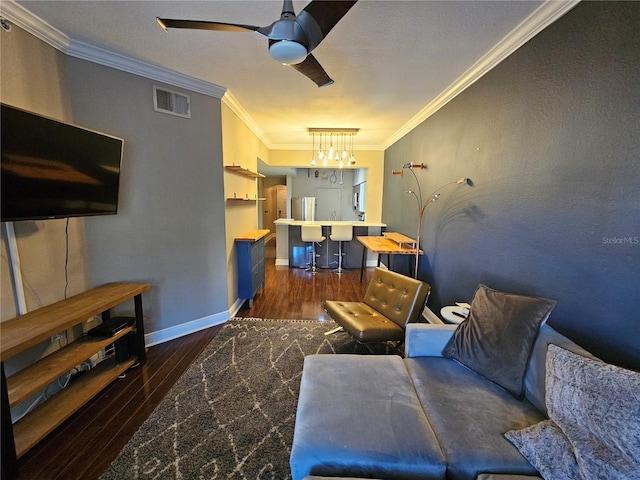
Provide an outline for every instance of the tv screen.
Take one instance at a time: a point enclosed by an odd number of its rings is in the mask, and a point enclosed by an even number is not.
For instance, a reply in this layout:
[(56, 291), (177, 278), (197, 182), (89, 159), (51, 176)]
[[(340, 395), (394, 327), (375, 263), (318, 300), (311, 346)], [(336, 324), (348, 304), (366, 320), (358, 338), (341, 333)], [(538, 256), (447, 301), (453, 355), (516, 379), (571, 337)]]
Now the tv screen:
[(121, 139), (51, 119), (10, 106), (2, 104), (0, 116), (1, 172), (1, 221), (31, 220), (85, 216), (116, 214), (118, 205), (119, 180), (123, 143)]

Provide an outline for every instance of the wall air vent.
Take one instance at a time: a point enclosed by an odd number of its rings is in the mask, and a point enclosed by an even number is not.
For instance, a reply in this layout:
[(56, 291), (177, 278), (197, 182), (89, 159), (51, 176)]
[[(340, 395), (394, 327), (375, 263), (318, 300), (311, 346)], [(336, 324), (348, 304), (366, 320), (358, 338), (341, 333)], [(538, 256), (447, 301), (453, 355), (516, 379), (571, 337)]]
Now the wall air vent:
[(166, 113), (186, 118), (191, 118), (190, 103), (190, 97), (189, 95), (177, 92), (154, 86), (153, 88), (154, 98), (154, 110), (158, 112)]

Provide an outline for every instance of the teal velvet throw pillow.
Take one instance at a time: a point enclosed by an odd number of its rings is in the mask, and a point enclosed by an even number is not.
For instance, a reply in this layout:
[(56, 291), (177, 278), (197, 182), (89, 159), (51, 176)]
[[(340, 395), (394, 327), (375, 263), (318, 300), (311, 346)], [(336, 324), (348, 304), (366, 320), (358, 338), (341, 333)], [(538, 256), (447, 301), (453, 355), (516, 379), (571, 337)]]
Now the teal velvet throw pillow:
[(460, 324), (443, 350), (443, 356), (455, 359), (488, 379), (501, 386), (518, 398), (522, 398), (524, 387), (524, 375), (533, 345), (537, 337), (540, 325), (547, 319), (556, 303), (552, 300), (500, 292), (481, 284), (477, 288), (472, 301), (468, 318)]

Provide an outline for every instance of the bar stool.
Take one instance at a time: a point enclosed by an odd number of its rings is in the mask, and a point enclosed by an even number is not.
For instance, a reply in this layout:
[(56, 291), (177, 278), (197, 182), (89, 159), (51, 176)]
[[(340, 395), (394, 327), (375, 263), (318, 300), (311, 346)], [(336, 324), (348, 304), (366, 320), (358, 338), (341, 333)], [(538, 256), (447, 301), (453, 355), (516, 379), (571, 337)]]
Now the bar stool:
[(331, 227), (330, 240), (339, 242), (339, 253), (334, 255), (338, 255), (338, 268), (333, 271), (338, 274), (343, 274), (342, 267), (342, 258), (344, 254), (342, 247), (344, 241), (351, 241), (353, 237), (353, 230), (352, 225), (342, 225), (338, 224)]
[(321, 225), (301, 225), (301, 237), (302, 241), (306, 242), (310, 242), (312, 245), (312, 260), (309, 265), (306, 271), (311, 271), (314, 275), (317, 271), (316, 262), (316, 253), (315, 244), (323, 241), (327, 238), (322, 235), (322, 229)]

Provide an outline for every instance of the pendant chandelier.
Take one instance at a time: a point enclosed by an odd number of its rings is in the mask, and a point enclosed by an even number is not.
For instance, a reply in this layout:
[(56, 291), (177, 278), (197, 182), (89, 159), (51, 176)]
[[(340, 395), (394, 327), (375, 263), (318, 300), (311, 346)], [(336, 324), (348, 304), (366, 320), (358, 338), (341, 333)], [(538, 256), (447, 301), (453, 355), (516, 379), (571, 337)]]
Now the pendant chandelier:
[(312, 137), (312, 150), (311, 165), (316, 167), (319, 163), (326, 167), (333, 167), (337, 161), (338, 168), (342, 168), (347, 165), (352, 166), (356, 164), (356, 158), (354, 152), (354, 138), (360, 129), (356, 128), (308, 128), (309, 133)]

